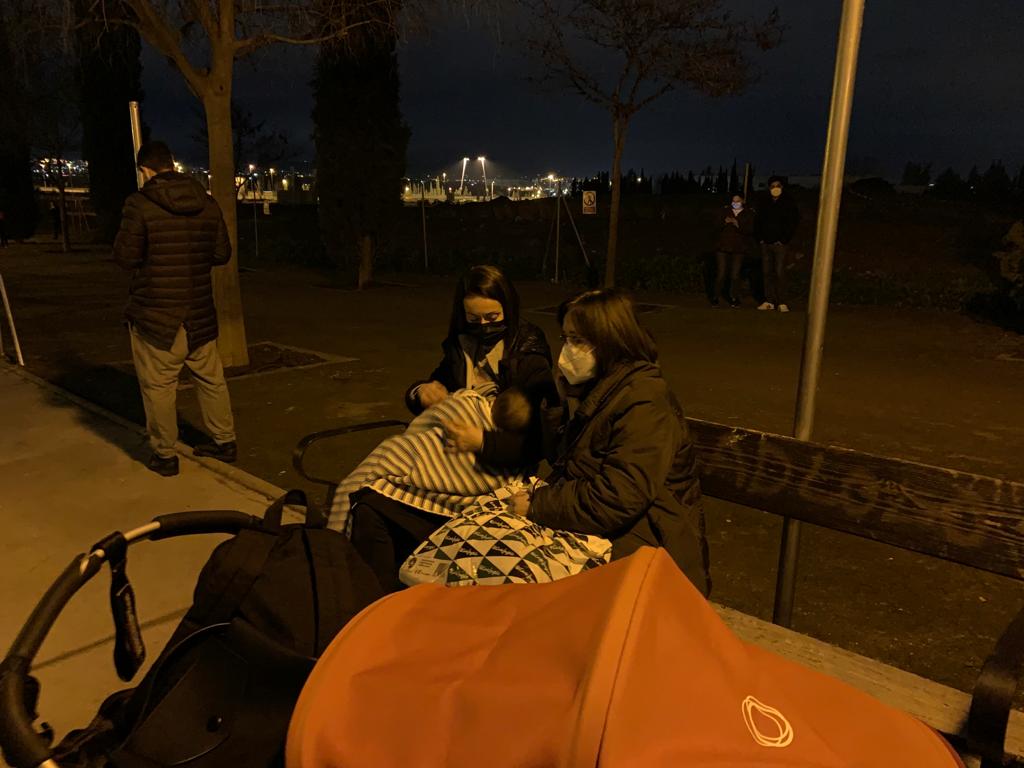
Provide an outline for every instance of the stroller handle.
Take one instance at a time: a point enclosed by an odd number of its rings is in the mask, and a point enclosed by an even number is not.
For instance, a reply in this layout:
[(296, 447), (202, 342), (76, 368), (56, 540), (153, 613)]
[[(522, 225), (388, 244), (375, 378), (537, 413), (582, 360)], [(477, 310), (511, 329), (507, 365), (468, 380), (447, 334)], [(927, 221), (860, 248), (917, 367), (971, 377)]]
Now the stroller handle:
[[(34, 713), (30, 711), (34, 706), (30, 674), (31, 666), (42, 644), (61, 612), (74, 595), (100, 570), (108, 557), (102, 548), (76, 556), (51, 585), (35, 607), (0, 665), (0, 749), (12, 768), (58, 768), (52, 757), (48, 742), (33, 726)], [(185, 535), (216, 533), (235, 534), (244, 529), (259, 528), (262, 524), (262, 518), (230, 510), (182, 512), (158, 516), (151, 522), (123, 534), (128, 545), (144, 539), (157, 540)]]

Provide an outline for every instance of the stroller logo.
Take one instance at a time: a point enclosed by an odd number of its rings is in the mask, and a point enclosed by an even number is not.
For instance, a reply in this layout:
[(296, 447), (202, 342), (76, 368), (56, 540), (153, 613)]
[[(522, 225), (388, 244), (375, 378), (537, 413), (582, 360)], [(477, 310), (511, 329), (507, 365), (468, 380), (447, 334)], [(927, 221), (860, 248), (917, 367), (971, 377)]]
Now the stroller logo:
[(792, 727), (783, 714), (778, 710), (765, 704), (752, 696), (747, 696), (742, 703), (742, 711), (745, 724), (752, 737), (759, 746), (781, 748), (791, 745), (794, 736)]

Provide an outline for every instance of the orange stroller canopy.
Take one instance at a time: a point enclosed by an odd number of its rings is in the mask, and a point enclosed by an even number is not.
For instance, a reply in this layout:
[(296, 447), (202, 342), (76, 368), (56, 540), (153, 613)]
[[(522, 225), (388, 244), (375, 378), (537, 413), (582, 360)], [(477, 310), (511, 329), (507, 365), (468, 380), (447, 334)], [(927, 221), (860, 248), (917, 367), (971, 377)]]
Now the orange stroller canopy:
[(388, 597), (367, 608), (339, 634), (317, 664), (304, 689), (292, 719), (287, 744), (287, 768), (512, 768), (656, 766), (733, 768), (755, 766), (829, 767), (906, 766), (941, 768), (963, 765), (944, 740), (924, 724), (830, 677), (799, 666), (736, 638), (663, 550), (645, 548), (625, 559), (552, 584), (457, 588), (423, 585)]

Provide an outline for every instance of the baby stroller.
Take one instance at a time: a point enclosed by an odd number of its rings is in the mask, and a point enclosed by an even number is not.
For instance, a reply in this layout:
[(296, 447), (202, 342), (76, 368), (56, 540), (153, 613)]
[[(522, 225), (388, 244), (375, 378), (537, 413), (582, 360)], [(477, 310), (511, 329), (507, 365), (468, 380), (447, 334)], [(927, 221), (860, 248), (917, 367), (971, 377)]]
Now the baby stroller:
[[(379, 584), (343, 535), (325, 528), (326, 516), (308, 505), (302, 491), (291, 491), (268, 508), (263, 518), (228, 510), (182, 512), (162, 515), (131, 531), (110, 534), (68, 565), (37, 604), (0, 666), (0, 747), (7, 762), (15, 768), (100, 768), (155, 768), (172, 765), (200, 767), (229, 765), (282, 766), (284, 739), (294, 703), (316, 659), (347, 620), (382, 595)], [(108, 563), (112, 574), (111, 603), (116, 631), (114, 659), (120, 678), (128, 682), (138, 670), (145, 656), (134, 608), (134, 596), (124, 568), (128, 546), (146, 539), (153, 541), (198, 534), (232, 534), (215, 548), (198, 579), (192, 605), (160, 656), (135, 688), (113, 694), (104, 702), (92, 724), (52, 747), (53, 729), (44, 723), (38, 731), (34, 725), (39, 684), (29, 673), (45, 638), (72, 597)], [(305, 508), (305, 523), (281, 525), (285, 505)]]

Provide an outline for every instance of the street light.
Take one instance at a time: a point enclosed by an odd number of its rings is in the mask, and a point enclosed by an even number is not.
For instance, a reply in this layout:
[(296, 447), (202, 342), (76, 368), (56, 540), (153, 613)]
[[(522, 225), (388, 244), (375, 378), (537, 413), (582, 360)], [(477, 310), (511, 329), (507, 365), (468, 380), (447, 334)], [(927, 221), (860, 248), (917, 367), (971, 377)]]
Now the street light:
[(485, 194), (485, 199), (487, 199), (487, 191), (488, 187), (487, 185), (486, 168), (485, 164), (486, 160), (485, 156), (480, 156), (477, 158), (481, 165)]
[(459, 193), (460, 195), (464, 194), (464, 182), (467, 165), (469, 161), (469, 157), (464, 157), (462, 160), (462, 168), (459, 189)]

